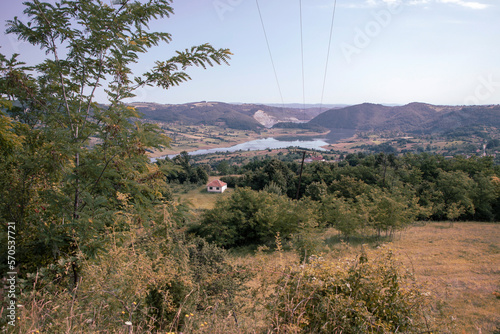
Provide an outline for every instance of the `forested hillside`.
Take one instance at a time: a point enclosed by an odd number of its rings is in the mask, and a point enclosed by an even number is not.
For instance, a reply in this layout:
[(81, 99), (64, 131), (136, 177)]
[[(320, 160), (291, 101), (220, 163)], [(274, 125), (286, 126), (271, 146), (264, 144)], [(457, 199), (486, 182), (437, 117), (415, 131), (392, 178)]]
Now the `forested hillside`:
[(264, 105), (248, 104), (230, 104), (218, 102), (198, 102), (175, 105), (164, 105), (152, 103), (135, 103), (131, 104), (149, 120), (187, 125), (217, 125), (228, 128), (248, 130), (256, 130), (263, 127), (285, 127), (313, 129), (320, 131), (327, 129), (350, 129), (364, 132), (369, 131), (381, 132), (386, 131), (423, 134), (438, 133), (448, 133), (461, 130), (493, 132), (500, 128), (500, 106), (439, 106), (422, 103), (412, 103), (402, 106), (388, 106), (377, 104), (366, 103), (333, 109), (325, 111), (321, 108), (308, 108), (304, 109), (273, 107)]
[(500, 106), (438, 106), (422, 103), (412, 103), (402, 106), (396, 106), (392, 107), (376, 104), (365, 103), (358, 105), (326, 111), (311, 120), (309, 124), (318, 125), (329, 128), (342, 128), (366, 131), (399, 131), (413, 133), (421, 133), (444, 132), (467, 127), (475, 127), (481, 129), (485, 127), (500, 128)]
[(132, 103), (131, 105), (144, 115), (144, 118), (157, 121), (169, 123), (175, 123), (187, 125), (216, 125), (233, 129), (254, 130), (265, 127), (270, 127), (275, 124), (283, 122), (305, 122), (316, 116), (321, 112), (321, 108), (308, 108), (304, 109), (275, 107), (266, 105), (248, 104), (231, 104), (219, 102), (205, 102), (201, 102), (172, 105), (166, 105), (151, 103)]

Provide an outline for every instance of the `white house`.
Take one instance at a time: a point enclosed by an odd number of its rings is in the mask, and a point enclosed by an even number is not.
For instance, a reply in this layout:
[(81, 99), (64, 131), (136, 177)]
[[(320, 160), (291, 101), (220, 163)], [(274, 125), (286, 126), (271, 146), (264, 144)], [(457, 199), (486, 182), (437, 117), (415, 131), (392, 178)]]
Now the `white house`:
[(227, 184), (217, 179), (218, 180), (211, 181), (207, 186), (207, 191), (210, 192), (214, 192), (223, 193), (227, 188)]

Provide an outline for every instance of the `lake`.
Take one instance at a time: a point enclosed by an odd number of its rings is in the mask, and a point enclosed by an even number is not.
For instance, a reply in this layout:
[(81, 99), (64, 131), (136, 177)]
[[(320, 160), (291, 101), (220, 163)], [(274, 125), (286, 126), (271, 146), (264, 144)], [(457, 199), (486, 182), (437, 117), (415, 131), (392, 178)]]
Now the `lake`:
[[(320, 138), (310, 137), (284, 137), (268, 138), (253, 140), (232, 146), (228, 147), (223, 147), (208, 149), (202, 149), (190, 152), (189, 155), (199, 155), (221, 152), (252, 151), (271, 149), (278, 149), (292, 147), (299, 147), (309, 149), (313, 149), (323, 151), (327, 151), (322, 147), (337, 142), (342, 139), (348, 138), (354, 135), (355, 131), (354, 130), (340, 129), (333, 130), (325, 136)], [(151, 158), (151, 162), (153, 162), (166, 156), (156, 158)], [(168, 155), (169, 158), (174, 158), (177, 154)]]

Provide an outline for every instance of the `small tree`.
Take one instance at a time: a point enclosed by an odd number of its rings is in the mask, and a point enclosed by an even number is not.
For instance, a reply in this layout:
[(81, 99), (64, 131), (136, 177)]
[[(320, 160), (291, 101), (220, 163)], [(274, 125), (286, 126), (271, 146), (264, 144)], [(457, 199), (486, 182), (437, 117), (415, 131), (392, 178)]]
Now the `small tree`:
[(204, 237), (209, 241), (214, 242), (220, 246), (229, 247), (265, 244), (273, 244), (277, 233), (287, 239), (304, 228), (313, 224), (314, 215), (308, 201), (294, 201), (283, 195), (279, 195), (274, 192), (261, 191), (257, 192), (248, 188), (238, 188), (229, 197), (221, 198), (216, 204), (214, 208), (205, 212), (202, 217), (199, 225), (193, 228), (193, 231)]
[(230, 166), (228, 162), (224, 160), (217, 165), (217, 171), (218, 171), (220, 175), (225, 175), (229, 174), (230, 168)]

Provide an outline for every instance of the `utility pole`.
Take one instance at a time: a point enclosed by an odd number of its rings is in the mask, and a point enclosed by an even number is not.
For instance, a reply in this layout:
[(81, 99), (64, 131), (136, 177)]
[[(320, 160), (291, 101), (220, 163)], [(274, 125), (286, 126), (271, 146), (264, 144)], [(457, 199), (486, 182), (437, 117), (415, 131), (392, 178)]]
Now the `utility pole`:
[(296, 195), (296, 200), (300, 199), (299, 198), (299, 194), (301, 182), (303, 168), (305, 157), (306, 151), (303, 151), (303, 155), (301, 165), (299, 177), (299, 180)]

